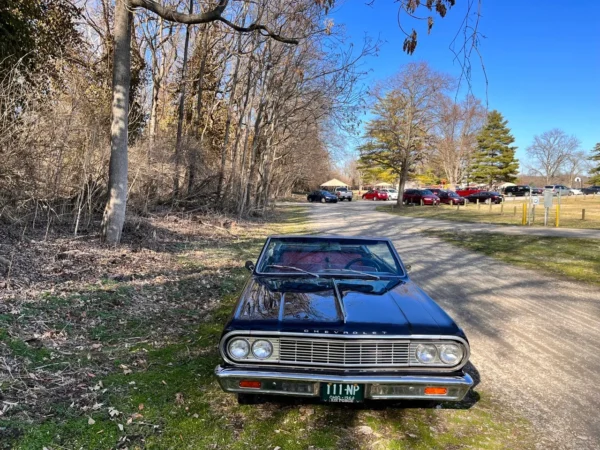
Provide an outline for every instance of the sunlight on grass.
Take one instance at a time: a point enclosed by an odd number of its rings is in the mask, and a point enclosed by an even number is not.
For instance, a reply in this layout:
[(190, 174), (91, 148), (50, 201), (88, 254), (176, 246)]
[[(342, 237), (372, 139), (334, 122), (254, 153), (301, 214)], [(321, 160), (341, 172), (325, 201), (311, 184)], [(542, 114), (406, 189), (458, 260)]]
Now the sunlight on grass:
[(595, 240), (558, 237), (528, 236), (517, 236), (483, 232), (451, 232), (439, 230), (434, 232), (436, 236), (454, 245), (460, 246), (472, 251), (476, 251), (503, 261), (536, 270), (544, 270), (549, 273), (558, 274), (574, 280), (600, 284), (600, 241)]
[[(403, 216), (443, 220), (458, 221), (476, 223), (486, 223), (502, 225), (522, 225), (523, 203), (527, 201), (522, 198), (507, 201), (500, 205), (472, 204), (460, 207), (444, 205), (438, 207), (424, 206), (407, 206), (400, 209), (391, 205), (379, 206), (377, 210)], [(600, 229), (600, 196), (590, 196), (574, 196), (562, 198), (560, 208), (560, 227), (569, 228)], [(535, 209), (535, 216), (533, 220), (533, 226), (544, 226), (544, 216), (543, 197), (540, 197), (540, 203)], [(557, 198), (555, 198), (553, 206), (549, 211), (548, 226), (554, 226), (555, 222)], [(582, 212), (585, 208), (585, 220), (582, 220)]]

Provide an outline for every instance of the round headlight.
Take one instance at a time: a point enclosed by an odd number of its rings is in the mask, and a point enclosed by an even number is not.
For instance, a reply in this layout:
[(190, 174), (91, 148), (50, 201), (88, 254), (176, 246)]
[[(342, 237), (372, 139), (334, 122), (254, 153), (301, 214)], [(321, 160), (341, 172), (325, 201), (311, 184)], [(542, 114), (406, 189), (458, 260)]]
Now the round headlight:
[(450, 365), (455, 365), (459, 363), (462, 359), (464, 355), (462, 347), (458, 345), (454, 344), (446, 344), (441, 346), (440, 351), (440, 358), (443, 363)]
[(416, 349), (416, 357), (420, 363), (427, 364), (431, 363), (435, 360), (437, 353), (437, 349), (435, 345), (431, 344), (419, 344)]
[(252, 348), (252, 352), (255, 357), (259, 359), (264, 359), (269, 358), (272, 354), (273, 350), (273, 346), (269, 341), (265, 340), (258, 340), (253, 343)]
[(250, 347), (248, 343), (245, 339), (234, 339), (229, 343), (228, 348), (229, 354), (236, 359), (242, 359), (249, 355)]

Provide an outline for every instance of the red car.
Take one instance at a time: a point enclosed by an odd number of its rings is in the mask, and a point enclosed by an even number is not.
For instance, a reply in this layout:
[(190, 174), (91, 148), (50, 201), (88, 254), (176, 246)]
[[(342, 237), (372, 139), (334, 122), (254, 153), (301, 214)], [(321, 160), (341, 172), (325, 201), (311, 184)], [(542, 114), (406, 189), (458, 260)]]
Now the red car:
[(388, 196), (387, 192), (376, 190), (369, 190), (369, 191), (362, 195), (362, 199), (365, 200), (388, 200)]
[(406, 204), (440, 205), (440, 198), (427, 189), (408, 189), (404, 191), (403, 198), (403, 202)]
[(464, 205), (469, 202), (465, 198), (460, 196), (453, 191), (447, 190), (438, 189), (437, 191), (432, 189), (432, 192), (440, 198), (440, 203), (451, 205)]

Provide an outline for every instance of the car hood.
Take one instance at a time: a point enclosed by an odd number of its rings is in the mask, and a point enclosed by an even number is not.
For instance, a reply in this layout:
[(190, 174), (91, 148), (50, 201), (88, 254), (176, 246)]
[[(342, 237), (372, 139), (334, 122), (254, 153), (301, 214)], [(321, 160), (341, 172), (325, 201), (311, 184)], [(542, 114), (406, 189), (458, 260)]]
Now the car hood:
[(385, 281), (356, 280), (350, 281), (337, 279), (337, 290), (326, 280), (319, 281), (314, 287), (307, 279), (298, 283), (284, 283), (251, 278), (225, 331), (237, 330), (275, 331), (298, 332), (313, 334), (407, 335), (431, 334), (440, 335), (454, 335), (462, 333), (454, 322), (434, 301), (409, 279)]

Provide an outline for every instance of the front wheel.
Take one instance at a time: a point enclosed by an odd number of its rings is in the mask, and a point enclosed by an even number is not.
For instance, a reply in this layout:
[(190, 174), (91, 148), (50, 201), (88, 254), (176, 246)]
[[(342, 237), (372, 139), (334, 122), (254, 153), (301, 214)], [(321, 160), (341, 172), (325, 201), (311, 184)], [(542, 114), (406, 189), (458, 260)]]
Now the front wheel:
[(348, 201), (351, 202), (352, 200), (352, 198), (348, 198)]
[(326, 202), (325, 198), (321, 198), (320, 202), (321, 200), (321, 203), (326, 203)]
[(373, 197), (372, 200), (375, 201), (376, 201), (376, 197)]

